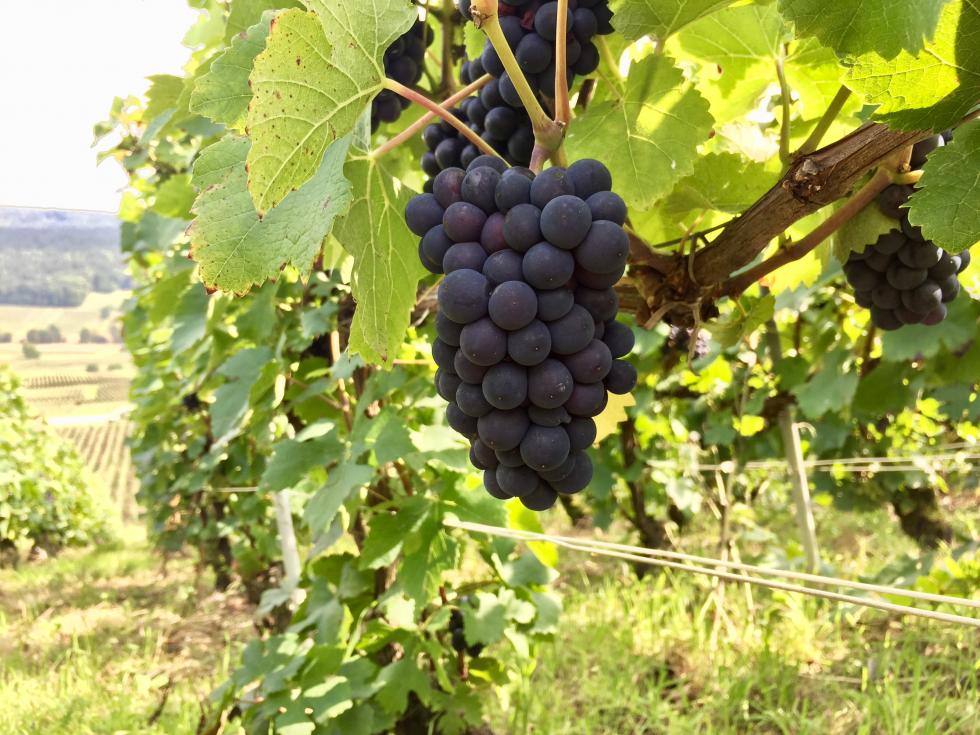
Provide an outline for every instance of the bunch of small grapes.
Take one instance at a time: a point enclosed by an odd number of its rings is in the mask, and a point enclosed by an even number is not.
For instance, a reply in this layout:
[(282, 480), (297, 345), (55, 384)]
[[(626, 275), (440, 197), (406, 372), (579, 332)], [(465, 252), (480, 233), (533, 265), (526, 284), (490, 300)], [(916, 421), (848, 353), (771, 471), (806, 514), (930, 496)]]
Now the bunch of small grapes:
[[(914, 188), (904, 185), (891, 185), (879, 195), (878, 206), (884, 214), (899, 221), (899, 227), (879, 236), (877, 240), (861, 252), (852, 252), (843, 268), (848, 281), (855, 290), (855, 300), (861, 306), (870, 309), (872, 323), (881, 329), (890, 331), (909, 324), (937, 325), (947, 316), (947, 304), (953, 301), (961, 290), (958, 276), (970, 263), (969, 250), (952, 256), (924, 237), (919, 227), (909, 224), (907, 208), (903, 208)], [(936, 135), (913, 146), (911, 165), (915, 168), (921, 167), (931, 151), (945, 143), (944, 136)]]
[[(555, 51), (558, 5), (557, 0), (513, 0), (499, 3), (499, 20), (503, 34), (532, 90), (548, 98), (555, 98), (556, 62)], [(606, 35), (613, 32), (611, 21), (613, 14), (608, 5), (608, 0), (569, 0), (566, 22), (567, 35), (566, 44), (567, 81), (570, 89), (576, 75), (584, 76), (592, 73), (599, 67), (600, 54), (593, 40), (597, 35)], [(511, 105), (520, 106), (520, 98), (496, 51), (488, 39), (480, 58), (473, 61), (472, 75), (474, 79), (487, 72), (499, 80), (501, 96)], [(470, 0), (460, 0), (460, 11), (465, 18), (470, 18)]]
[[(671, 326), (667, 341), (667, 345), (670, 349), (689, 354), (696, 359), (706, 356), (711, 349), (703, 331), (698, 330), (695, 337), (695, 329), (678, 326)], [(692, 339), (694, 340), (693, 351), (691, 346)]]
[[(408, 87), (413, 87), (419, 82), (423, 73), (425, 50), (432, 43), (434, 36), (426, 21), (419, 19), (410, 29), (386, 49), (383, 60), (386, 76)], [(382, 91), (372, 100), (371, 113), (371, 129), (374, 133), (382, 123), (392, 123), (398, 119), (402, 111), (408, 107), (411, 102), (388, 89)]]
[(531, 510), (545, 510), (555, 503), (559, 493), (578, 493), (591, 482), (593, 467), (585, 450), (596, 440), (595, 418), (607, 406), (607, 393), (626, 394), (638, 380), (635, 368), (623, 359), (635, 345), (632, 330), (616, 320), (619, 303), (614, 287), (625, 272), (630, 243), (622, 225), (626, 218), (626, 203), (612, 191), (610, 171), (598, 161), (585, 159), (565, 168), (553, 167), (536, 176), (526, 168), (508, 168), (501, 159), (481, 155), (466, 168), (446, 168), (435, 177), (432, 191), (413, 198), (405, 209), (408, 228), (421, 237), (419, 252), (423, 264), (434, 273), (446, 273), (440, 287), (433, 356), (438, 366), (436, 389), (450, 403), (447, 414), (450, 425), (471, 441), (471, 462), (484, 472), (484, 483), (491, 496), (502, 499), (517, 497)]
[[(516, 166), (525, 166), (529, 163), (534, 144), (534, 134), (527, 112), (522, 108), (515, 108), (503, 102), (496, 91), (495, 79), (477, 95), (464, 100), (460, 107), (452, 110), (453, 114), (471, 128), (509, 163)], [(425, 190), (431, 192), (431, 180), (443, 170), (450, 168), (466, 168), (481, 154), (478, 148), (464, 137), (451, 125), (444, 120), (427, 126), (423, 132), (423, 140), (429, 150), (421, 158), (421, 168), (430, 178)]]
[[(465, 653), (473, 658), (478, 657), (483, 650), (483, 645), (478, 643), (468, 647), (465, 636), (464, 618), (461, 610), (457, 608), (453, 608), (450, 618), (449, 628), (452, 648), (459, 653)], [(465, 598), (460, 602), (467, 603), (469, 599)]]

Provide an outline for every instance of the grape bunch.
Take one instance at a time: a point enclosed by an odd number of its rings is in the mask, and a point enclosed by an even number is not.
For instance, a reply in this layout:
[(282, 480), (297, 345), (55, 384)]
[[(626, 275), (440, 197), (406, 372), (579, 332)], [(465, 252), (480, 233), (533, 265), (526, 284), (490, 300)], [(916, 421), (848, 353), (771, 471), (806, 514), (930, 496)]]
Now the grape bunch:
[[(510, 106), (501, 99), (497, 87), (497, 81), (493, 80), (483, 88), (479, 94), (464, 100), (459, 108), (455, 108), (452, 113), (481, 137), (511, 165), (525, 166), (529, 163), (534, 144), (534, 134), (528, 114), (523, 108)], [(429, 178), (425, 190), (430, 192), (432, 179), (443, 170), (450, 168), (466, 168), (481, 154), (478, 148), (464, 137), (445, 120), (428, 125), (423, 132), (423, 140), (428, 150), (422, 156), (421, 167)], [(468, 82), (467, 65), (464, 61), (462, 76), (464, 84)]]
[[(499, 19), (502, 32), (532, 90), (548, 98), (555, 98), (556, 68), (555, 48), (558, 11), (558, 0), (513, 0), (499, 3)], [(613, 32), (611, 21), (613, 14), (608, 5), (608, 0), (570, 0), (566, 20), (567, 35), (566, 42), (567, 83), (570, 89), (576, 75), (585, 76), (592, 73), (598, 68), (600, 57), (599, 51), (593, 40), (597, 35), (606, 35)], [(515, 85), (504, 68), (499, 56), (488, 39), (480, 57), (472, 62), (471, 74), (474, 80), (487, 72), (499, 81), (500, 92), (506, 102), (516, 107), (522, 106)], [(470, 0), (460, 0), (460, 11), (464, 17), (470, 19)]]
[[(464, 618), (461, 610), (457, 608), (453, 608), (450, 616), (449, 629), (452, 648), (459, 653), (465, 653), (471, 657), (476, 658), (483, 652), (483, 644), (477, 643), (468, 647), (465, 636)], [(461, 601), (465, 603), (469, 601), (465, 598)]]
[(547, 510), (563, 494), (581, 492), (591, 481), (593, 469), (585, 450), (596, 440), (594, 419), (606, 406), (609, 393), (626, 394), (637, 382), (636, 369), (623, 359), (635, 345), (632, 330), (616, 320), (619, 303), (614, 287), (625, 272), (630, 243), (623, 228), (627, 206), (611, 189), (611, 175), (603, 163), (585, 158), (566, 168), (553, 167), (536, 176), (526, 168), (509, 168), (498, 158), (479, 156), (465, 168), (446, 168), (435, 177), (432, 192), (415, 196), (406, 207), (406, 223), (421, 239), (418, 253), (427, 270), (446, 275), (438, 290), (437, 336), (431, 352), (437, 365), (436, 389), (450, 404), (446, 413), (450, 426), (470, 440), (472, 465), (484, 471), (485, 488), (496, 499), (518, 497), (529, 510)]
[[(410, 29), (386, 49), (383, 59), (386, 76), (408, 87), (413, 87), (419, 82), (423, 73), (425, 51), (435, 37), (426, 22), (420, 19)], [(388, 89), (382, 91), (373, 99), (371, 107), (371, 133), (377, 131), (381, 123), (391, 123), (396, 121), (411, 102)]]
[[(860, 306), (870, 309), (872, 323), (880, 329), (891, 331), (910, 324), (938, 325), (947, 315), (947, 304), (953, 301), (961, 290), (958, 275), (970, 264), (970, 254), (967, 250), (957, 255), (950, 255), (923, 236), (920, 228), (911, 224), (908, 219), (908, 210), (903, 207), (912, 193), (914, 187), (905, 185), (890, 185), (879, 195), (878, 206), (883, 213), (899, 222), (899, 226), (882, 235), (862, 252), (852, 252), (843, 268), (848, 281), (855, 291), (855, 300)], [(921, 167), (932, 150), (944, 144), (944, 136), (936, 135), (913, 146), (911, 165), (915, 168)]]

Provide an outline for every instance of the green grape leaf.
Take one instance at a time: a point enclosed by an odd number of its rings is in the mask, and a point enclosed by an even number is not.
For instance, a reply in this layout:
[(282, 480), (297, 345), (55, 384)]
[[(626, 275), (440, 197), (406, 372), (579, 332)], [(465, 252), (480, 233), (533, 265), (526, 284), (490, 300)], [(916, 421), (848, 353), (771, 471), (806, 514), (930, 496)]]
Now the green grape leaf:
[(774, 185), (780, 176), (775, 170), (769, 170), (761, 163), (747, 160), (737, 153), (707, 153), (695, 160), (693, 172), (679, 181), (670, 194), (662, 203), (665, 218), (677, 219), (692, 211), (713, 210), (730, 213), (738, 213), (744, 211)]
[(212, 432), (219, 442), (233, 436), (249, 412), (253, 391), (260, 392), (267, 386), (266, 381), (259, 381), (260, 375), (273, 358), (271, 350), (265, 347), (241, 350), (227, 360), (217, 372), (229, 379), (216, 391), (215, 399), (210, 408)]
[(254, 96), (248, 112), (247, 129), (253, 144), (248, 156), (248, 188), (260, 214), (264, 214), (314, 175), (329, 144), (349, 134), (371, 99), (382, 89), (385, 76), (382, 58), (385, 49), (417, 19), (417, 10), (405, 0), (376, 0), (372, 2), (342, 3), (308, 0), (312, 12), (290, 9), (276, 17), (265, 49), (256, 59), (250, 79)]
[(876, 420), (882, 416), (891, 413), (899, 413), (906, 406), (915, 405), (914, 393), (917, 389), (915, 385), (904, 381), (910, 371), (908, 362), (897, 362), (893, 363), (881, 362), (866, 375), (861, 378), (851, 407), (854, 415), (871, 420)]
[(249, 78), (255, 57), (264, 49), (274, 13), (270, 11), (263, 15), (260, 21), (248, 29), (247, 33), (235, 36), (226, 50), (213, 61), (209, 71), (196, 81), (190, 98), (189, 107), (191, 111), (238, 131), (243, 129), (252, 92), (249, 86)]
[(972, 108), (980, 97), (980, 5), (976, 0), (952, 0), (943, 8), (934, 39), (915, 55), (905, 51), (890, 59), (874, 51), (844, 57), (843, 62), (848, 69), (845, 80), (848, 87), (864, 97), (867, 104), (878, 105), (873, 118), (896, 128), (906, 130), (929, 129), (943, 129), (955, 123)]
[(248, 140), (229, 135), (203, 151), (194, 166), (194, 183), (201, 191), (195, 204), (196, 219), (190, 229), (192, 258), (199, 264), (201, 277), (206, 285), (239, 294), (247, 292), (252, 286), (277, 276), (282, 266), (289, 263), (307, 275), (335, 218), (347, 210), (351, 199), (350, 185), (343, 175), (343, 165), (350, 139), (339, 140), (329, 148), (314, 178), (284, 199), (261, 220), (245, 187)]
[(478, 58), (482, 53), (487, 42), (487, 38), (483, 31), (479, 29), (472, 23), (465, 23), (463, 30), (463, 36), (464, 40), (466, 57), (470, 59)]
[(808, 419), (814, 420), (819, 418), (829, 411), (837, 411), (850, 404), (857, 389), (860, 378), (855, 370), (845, 371), (844, 365), (851, 355), (846, 349), (838, 349), (825, 356), (819, 370), (808, 382), (796, 387), (791, 391), (796, 397), (801, 410)]
[(366, 485), (374, 476), (374, 470), (369, 466), (343, 462), (330, 471), (327, 484), (316, 493), (307, 503), (304, 509), (304, 519), (308, 527), (316, 533), (325, 530), (332, 522), (341, 506), (354, 491)]
[(379, 673), (376, 681), (380, 688), (376, 696), (378, 703), (387, 711), (394, 714), (402, 713), (406, 708), (409, 694), (414, 691), (423, 702), (427, 701), (431, 686), (427, 672), (420, 670), (414, 657), (406, 657), (384, 667)]
[(370, 529), (363, 546), (359, 565), (361, 569), (374, 569), (390, 564), (399, 553), (405, 540), (413, 534), (422, 523), (433, 506), (429, 499), (419, 496), (415, 496), (400, 503), (395, 513), (379, 513), (371, 518)]
[(404, 210), (412, 193), (402, 186), (393, 173), (385, 168), (385, 162), (362, 157), (348, 161), (346, 172), (357, 194), (347, 215), (339, 220), (334, 232), (335, 237), (354, 258), (352, 277), (353, 295), (357, 303), (350, 339), (350, 349), (362, 355), (367, 361), (385, 363), (392, 359), (407, 330), (411, 311), (414, 307), (418, 282), (426, 272), (419, 261), (417, 253), (417, 240), (408, 229), (404, 221)]
[(186, 220), (191, 219), (191, 211), (195, 198), (195, 192), (191, 182), (191, 177), (187, 174), (177, 174), (169, 178), (158, 188), (152, 209), (152, 211), (162, 216)]
[(937, 149), (931, 153), (924, 167), (922, 176), (910, 201), (909, 222), (921, 227), (925, 236), (949, 252), (958, 253), (976, 244), (980, 238), (980, 130), (980, 122), (974, 121), (957, 129), (954, 140), (948, 145)]
[(230, 44), (233, 38), (244, 33), (259, 21), (265, 11), (300, 7), (301, 3), (296, 0), (232, 0), (225, 29), (225, 43)]
[(872, 203), (855, 216), (848, 220), (833, 236), (833, 252), (836, 258), (842, 263), (846, 262), (851, 252), (863, 252), (868, 245), (876, 242), (879, 236), (897, 228), (899, 223), (883, 213), (876, 204)]
[(707, 103), (668, 58), (649, 56), (633, 66), (621, 98), (613, 97), (594, 104), (570, 126), (566, 145), (573, 159), (590, 157), (602, 160), (612, 171), (615, 189), (631, 208), (646, 209), (668, 192), (679, 179), (692, 172), (697, 155), (697, 146), (707, 139), (713, 122)]
[(484, 592), (477, 592), (474, 596), (477, 601), (476, 609), (468, 607), (463, 610), (465, 639), (468, 645), (482, 644), (490, 645), (502, 639), (507, 625), (507, 608), (503, 601), (495, 595)]
[(735, 0), (614, 0), (610, 7), (614, 12), (612, 23), (617, 32), (630, 41), (634, 41), (646, 35), (652, 35), (660, 39), (665, 39), (685, 26), (701, 17), (732, 4)]
[(156, 119), (165, 112), (178, 106), (178, 101), (184, 88), (184, 78), (171, 75), (155, 75), (148, 78), (152, 83), (146, 94), (147, 102), (143, 118), (148, 123)]
[(747, 313), (743, 313), (740, 309), (733, 310), (726, 319), (703, 325), (723, 347), (731, 347), (738, 343), (743, 337), (753, 332), (767, 321), (773, 317), (775, 306), (775, 296), (769, 294), (755, 301)]
[(943, 346), (951, 352), (958, 350), (976, 338), (977, 328), (977, 316), (972, 308), (973, 302), (963, 293), (948, 306), (948, 315), (944, 321), (935, 326), (909, 325), (882, 335), (882, 360), (896, 362), (935, 357)]
[(261, 485), (271, 491), (277, 491), (296, 486), (312, 468), (325, 466), (339, 459), (343, 447), (336, 433), (332, 432), (318, 438), (307, 441), (299, 441), (292, 439), (285, 439), (276, 444), (271, 458), (262, 476)]
[(840, 54), (860, 54), (873, 51), (886, 58), (893, 58), (903, 50), (913, 55), (922, 50), (925, 39), (931, 39), (936, 29), (941, 9), (948, 0), (915, 0), (911, 2), (896, 2), (892, 0), (837, 0), (830, 2), (823, 0), (779, 0), (779, 11), (788, 19), (795, 23), (799, 36), (815, 36), (826, 46), (830, 47)]

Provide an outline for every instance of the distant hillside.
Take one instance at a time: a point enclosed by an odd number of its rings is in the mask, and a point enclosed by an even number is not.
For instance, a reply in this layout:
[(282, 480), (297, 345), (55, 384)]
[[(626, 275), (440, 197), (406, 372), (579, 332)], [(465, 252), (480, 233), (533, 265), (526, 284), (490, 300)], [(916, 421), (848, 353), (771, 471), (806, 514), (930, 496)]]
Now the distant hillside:
[(48, 306), (78, 306), (91, 291), (106, 293), (130, 287), (119, 246), (119, 223), (114, 215), (104, 213), (0, 207), (0, 304)]

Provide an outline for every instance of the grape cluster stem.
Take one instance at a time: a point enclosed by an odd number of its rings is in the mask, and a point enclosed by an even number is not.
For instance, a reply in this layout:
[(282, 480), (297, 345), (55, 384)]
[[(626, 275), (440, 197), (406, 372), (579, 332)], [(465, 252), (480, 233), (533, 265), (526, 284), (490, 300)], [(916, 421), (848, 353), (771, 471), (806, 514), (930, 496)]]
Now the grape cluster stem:
[(455, 118), (449, 111), (457, 104), (483, 88), (493, 78), (490, 74), (486, 74), (449, 97), (437, 106), (444, 111), (439, 113), (429, 110), (418, 120), (385, 143), (374, 150), (369, 156), (373, 159), (377, 159), (416, 136), (431, 122), (437, 117), (448, 121)]

